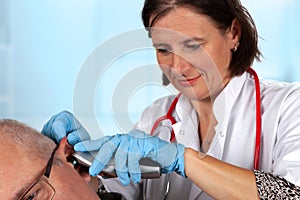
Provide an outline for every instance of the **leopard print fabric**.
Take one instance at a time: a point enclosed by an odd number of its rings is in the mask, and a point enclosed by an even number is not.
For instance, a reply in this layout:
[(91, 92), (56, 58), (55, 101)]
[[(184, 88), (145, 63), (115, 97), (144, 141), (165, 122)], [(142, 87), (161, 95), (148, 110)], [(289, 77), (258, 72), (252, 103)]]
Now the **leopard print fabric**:
[(279, 176), (276, 176), (270, 173), (268, 173), (261, 171), (254, 170), (254, 172), (256, 179), (256, 183), (260, 199), (265, 200), (283, 200), (281, 199), (288, 200), (300, 200), (300, 187), (293, 184), (283, 178)]

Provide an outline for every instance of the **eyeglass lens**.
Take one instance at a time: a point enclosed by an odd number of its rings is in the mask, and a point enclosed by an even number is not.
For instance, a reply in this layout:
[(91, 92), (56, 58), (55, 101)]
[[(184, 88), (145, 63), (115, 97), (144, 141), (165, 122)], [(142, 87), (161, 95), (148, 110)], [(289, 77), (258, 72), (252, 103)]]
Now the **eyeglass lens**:
[(39, 200), (41, 199), (46, 200), (50, 200), (54, 197), (55, 193), (55, 191), (53, 187), (49, 184), (46, 178), (46, 177), (42, 176), (44, 177), (41, 179), (32, 186), (21, 199), (22, 200)]

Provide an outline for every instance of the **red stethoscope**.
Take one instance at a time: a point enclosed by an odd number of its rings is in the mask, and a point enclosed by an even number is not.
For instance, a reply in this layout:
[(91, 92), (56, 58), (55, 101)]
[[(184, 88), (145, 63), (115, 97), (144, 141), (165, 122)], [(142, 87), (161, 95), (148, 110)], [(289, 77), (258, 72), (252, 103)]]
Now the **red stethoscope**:
[[(257, 73), (251, 68), (247, 69), (247, 71), (253, 76), (255, 84), (256, 102), (256, 138), (254, 156), (254, 169), (258, 170), (259, 165), (260, 153), (260, 149), (261, 141), (260, 143), (261, 133), (261, 109), (260, 94), (260, 90), (259, 79)], [(172, 115), (174, 111), (179, 98), (181, 94), (178, 94), (173, 101), (170, 106), (166, 114), (157, 119), (154, 124), (151, 130), (150, 134), (153, 135), (155, 130), (157, 129), (160, 123), (164, 120), (170, 120), (172, 124), (172, 125), (176, 123), (176, 121)], [(176, 141), (176, 137), (173, 128), (171, 132), (170, 142), (174, 142)]]

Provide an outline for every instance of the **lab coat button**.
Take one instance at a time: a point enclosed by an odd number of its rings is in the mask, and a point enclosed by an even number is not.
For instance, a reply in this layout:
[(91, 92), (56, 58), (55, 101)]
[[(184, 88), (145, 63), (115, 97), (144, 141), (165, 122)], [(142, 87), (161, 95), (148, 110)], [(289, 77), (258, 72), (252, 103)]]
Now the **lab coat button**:
[(180, 130), (179, 133), (179, 134), (184, 135), (185, 134), (184, 130)]
[(220, 136), (223, 137), (224, 137), (224, 132), (222, 131), (220, 131)]

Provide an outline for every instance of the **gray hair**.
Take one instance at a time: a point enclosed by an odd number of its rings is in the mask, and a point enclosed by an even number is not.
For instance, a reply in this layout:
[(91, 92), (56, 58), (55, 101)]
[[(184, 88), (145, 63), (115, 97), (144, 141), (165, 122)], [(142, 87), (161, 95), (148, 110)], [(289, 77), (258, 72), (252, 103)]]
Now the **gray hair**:
[(13, 142), (17, 145), (22, 147), (27, 154), (31, 156), (28, 157), (33, 160), (36, 159), (49, 159), (49, 155), (50, 156), (52, 151), (55, 147), (55, 143), (50, 139), (43, 135), (39, 132), (31, 127), (25, 124), (15, 120), (9, 119), (1, 119), (0, 122), (0, 137), (3, 144), (7, 141), (9, 141)]

